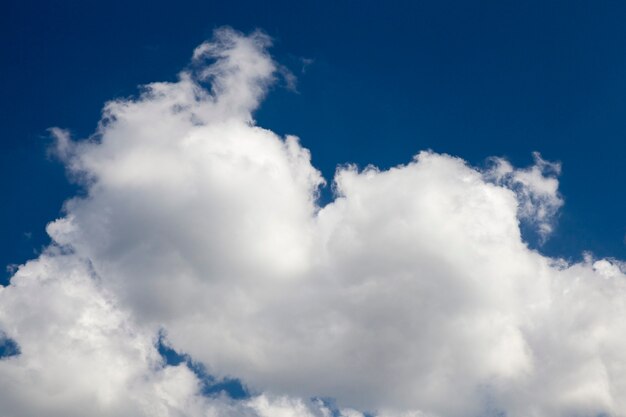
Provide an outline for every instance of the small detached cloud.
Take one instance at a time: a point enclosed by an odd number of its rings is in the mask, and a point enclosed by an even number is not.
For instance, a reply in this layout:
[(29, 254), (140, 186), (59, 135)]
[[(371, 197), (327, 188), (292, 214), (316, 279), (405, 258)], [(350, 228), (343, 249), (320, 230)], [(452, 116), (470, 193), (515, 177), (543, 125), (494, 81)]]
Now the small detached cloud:
[[(533, 167), (520, 169), (498, 158), (490, 170), (480, 170), (451, 155), (421, 152), (406, 164), (389, 169), (341, 167), (333, 180), (335, 200), (321, 207), (316, 198), (324, 180), (295, 136), (281, 137), (254, 124), (253, 115), (281, 68), (269, 56), (270, 38), (258, 31), (247, 35), (225, 28), (195, 50), (191, 66), (176, 81), (148, 84), (137, 98), (107, 102), (97, 132), (87, 140), (73, 141), (65, 130), (55, 129), (57, 152), (72, 176), (82, 182), (86, 192), (64, 203), (64, 216), (47, 225), (53, 244), (37, 258), (17, 268), (9, 286), (0, 289), (0, 330), (19, 347), (19, 354), (0, 358), (0, 402), (5, 417), (64, 416), (136, 416), (365, 417), (414, 417), (626, 415), (626, 276), (621, 262), (589, 256), (574, 265), (529, 249), (520, 232), (520, 221), (530, 222), (547, 238), (563, 200), (558, 191), (559, 166), (536, 155)], [(158, 351), (163, 343), (177, 352), (184, 352), (218, 380), (239, 379), (251, 394), (238, 399), (216, 393), (203, 393), (203, 384), (186, 360), (169, 364)]]
[(491, 169), (486, 172), (486, 178), (515, 191), (518, 197), (519, 205), (519, 218), (536, 226), (539, 235), (544, 242), (552, 232), (554, 219), (560, 208), (564, 203), (558, 191), (558, 182), (557, 178), (561, 171), (561, 164), (544, 160), (538, 152), (534, 152), (533, 156), (535, 163), (532, 167), (525, 169), (514, 169), (509, 162), (501, 158), (492, 158), (493, 165)]

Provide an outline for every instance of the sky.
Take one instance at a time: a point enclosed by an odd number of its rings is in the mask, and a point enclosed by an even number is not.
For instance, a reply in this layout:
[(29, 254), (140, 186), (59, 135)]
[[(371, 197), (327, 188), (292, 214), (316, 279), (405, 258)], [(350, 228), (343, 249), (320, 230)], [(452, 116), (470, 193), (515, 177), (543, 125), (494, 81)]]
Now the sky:
[(0, 324), (0, 404), (9, 417), (84, 415), (86, 405), (95, 416), (433, 416), (626, 416), (626, 324), (624, 154), (626, 147), (626, 29), (622, 23), (626, 5), (619, 2), (488, 2), (458, 1), (373, 3), (335, 2), (131, 2), (22, 2), (9, 2), (0, 19), (2, 111), (6, 116), (0, 126), (2, 209)]

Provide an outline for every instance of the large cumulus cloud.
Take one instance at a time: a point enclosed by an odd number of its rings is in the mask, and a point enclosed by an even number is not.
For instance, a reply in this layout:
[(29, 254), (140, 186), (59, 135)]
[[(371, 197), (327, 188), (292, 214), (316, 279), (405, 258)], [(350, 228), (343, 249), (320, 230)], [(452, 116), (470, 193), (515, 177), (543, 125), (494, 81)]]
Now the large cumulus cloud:
[[(97, 408), (93, 415), (194, 416), (198, 415), (325, 416), (334, 413), (319, 398), (335, 398), (345, 416), (360, 416), (359, 410), (386, 416), (565, 416), (626, 415), (626, 277), (618, 260), (594, 260), (591, 254), (578, 264), (549, 258), (528, 247), (520, 234), (520, 221), (536, 227), (541, 238), (548, 238), (562, 198), (558, 193), (559, 166), (535, 155), (535, 166), (517, 169), (501, 158), (481, 171), (450, 155), (421, 152), (406, 164), (389, 169), (339, 167), (332, 184), (336, 199), (321, 208), (316, 195), (324, 180), (295, 136), (281, 137), (254, 124), (252, 116), (279, 70), (267, 51), (271, 39), (258, 31), (248, 36), (222, 28), (212, 41), (200, 45), (177, 82), (146, 85), (138, 98), (108, 102), (95, 135), (75, 142), (66, 131), (55, 129), (56, 149), (72, 177), (84, 185), (86, 193), (66, 202), (64, 216), (47, 226), (53, 245), (39, 258), (21, 267), (0, 296), (0, 329), (19, 344), (22, 354), (0, 361), (1, 401), (12, 416), (35, 416), (45, 409), (78, 416), (86, 407)], [(166, 366), (155, 347), (158, 335), (166, 335), (166, 343), (200, 362), (216, 377), (239, 377), (257, 394), (243, 401), (200, 395), (198, 378), (184, 365)]]

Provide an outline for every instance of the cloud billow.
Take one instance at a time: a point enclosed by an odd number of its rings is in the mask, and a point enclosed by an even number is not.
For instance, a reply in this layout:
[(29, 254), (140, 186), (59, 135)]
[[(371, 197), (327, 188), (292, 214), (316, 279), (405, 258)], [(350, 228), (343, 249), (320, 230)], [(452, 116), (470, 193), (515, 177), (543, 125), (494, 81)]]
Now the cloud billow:
[[(219, 29), (213, 40), (196, 47), (190, 67), (175, 82), (147, 84), (138, 98), (107, 102), (97, 132), (89, 139), (74, 142), (66, 131), (54, 129), (58, 155), (87, 192), (66, 202), (63, 217), (47, 225), (53, 244), (38, 258), (20, 267), (7, 287), (0, 289), (0, 329), (20, 346), (20, 354), (0, 360), (0, 402), (7, 417), (92, 415), (97, 416), (329, 416), (335, 413), (355, 417), (367, 411), (380, 416), (565, 416), (626, 415), (626, 313), (623, 263), (589, 257), (577, 264), (550, 258), (528, 247), (520, 233), (520, 221), (530, 222), (547, 239), (562, 199), (558, 192), (559, 166), (535, 156), (535, 166), (518, 170), (499, 158), (489, 170), (475, 169), (457, 157), (421, 151), (409, 163), (386, 170), (340, 167), (334, 178), (335, 199), (321, 208), (316, 199), (324, 180), (295, 136), (281, 137), (256, 125), (252, 116), (280, 70), (267, 51), (272, 41), (260, 31), (246, 36), (231, 29)], [(155, 346), (165, 334), (168, 346), (190, 355), (216, 377), (239, 377), (255, 394), (242, 400), (201, 395), (201, 382), (185, 363), (166, 365)], [(317, 398), (334, 398), (339, 409), (334, 411)]]

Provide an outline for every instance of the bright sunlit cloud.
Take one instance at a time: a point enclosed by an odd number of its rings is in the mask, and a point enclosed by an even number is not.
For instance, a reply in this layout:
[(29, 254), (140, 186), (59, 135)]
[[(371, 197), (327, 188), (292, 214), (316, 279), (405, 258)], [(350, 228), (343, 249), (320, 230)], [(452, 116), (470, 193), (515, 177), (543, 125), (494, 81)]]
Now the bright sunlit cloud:
[[(331, 183), (336, 198), (321, 208), (316, 198), (325, 181), (295, 136), (282, 137), (255, 124), (252, 115), (282, 70), (267, 52), (272, 40), (260, 31), (247, 35), (225, 28), (194, 50), (190, 68), (180, 73), (178, 81), (148, 84), (138, 98), (108, 101), (96, 133), (90, 138), (74, 141), (66, 130), (54, 128), (55, 152), (86, 192), (65, 203), (64, 216), (47, 225), (53, 243), (41, 256), (18, 268), (9, 286), (0, 289), (0, 331), (19, 346), (19, 353), (0, 359), (0, 402), (4, 416), (99, 416), (332, 416), (358, 417), (366, 412), (383, 417), (418, 416), (567, 416), (626, 415), (626, 278), (622, 262), (589, 256), (578, 264), (549, 258), (527, 246), (520, 233), (521, 221), (535, 228), (543, 239), (548, 239), (563, 199), (557, 188), (561, 167), (535, 154), (535, 165), (519, 169), (499, 157), (486, 169), (478, 169), (453, 156), (425, 151), (391, 169), (340, 167)], [(167, 345), (203, 364), (212, 376), (241, 378), (253, 394), (242, 400), (201, 394), (200, 381), (186, 363), (168, 365), (156, 349), (161, 336)], [(336, 400), (337, 411), (320, 398)]]

